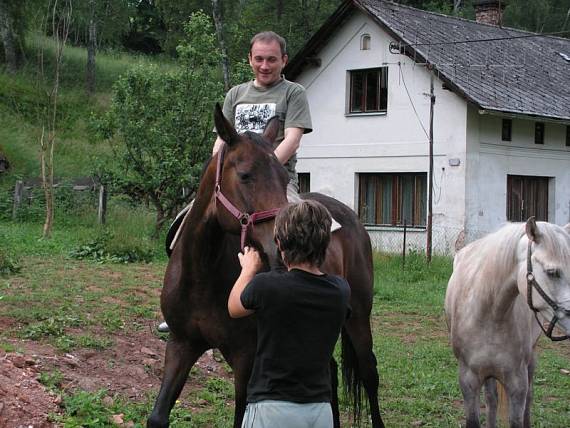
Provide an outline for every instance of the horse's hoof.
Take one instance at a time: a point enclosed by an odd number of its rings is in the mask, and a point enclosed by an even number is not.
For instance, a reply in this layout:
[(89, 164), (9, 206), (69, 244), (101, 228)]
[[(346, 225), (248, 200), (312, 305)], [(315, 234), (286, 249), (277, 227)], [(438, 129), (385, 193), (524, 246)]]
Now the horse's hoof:
[(168, 419), (165, 421), (159, 418), (151, 416), (147, 419), (147, 428), (167, 428), (169, 427), (169, 423)]

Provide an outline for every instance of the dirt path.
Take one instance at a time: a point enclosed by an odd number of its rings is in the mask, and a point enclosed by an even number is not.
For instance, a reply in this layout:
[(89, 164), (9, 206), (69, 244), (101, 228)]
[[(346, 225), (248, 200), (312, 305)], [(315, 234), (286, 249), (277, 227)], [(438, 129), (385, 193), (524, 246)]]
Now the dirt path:
[[(93, 392), (105, 389), (110, 401), (116, 394), (134, 401), (145, 401), (150, 393), (156, 394), (159, 389), (164, 360), (165, 342), (148, 331), (127, 336), (119, 334), (114, 337), (115, 344), (110, 348), (100, 351), (83, 349), (67, 354), (59, 352), (51, 346), (32, 341), (11, 340), (9, 344), (22, 352), (6, 353), (0, 350), (0, 428), (41, 428), (54, 426), (49, 420), (49, 414), (61, 413), (61, 397), (49, 391), (39, 381), (41, 373), (48, 374), (58, 370), (61, 374), (60, 388), (65, 391), (83, 390)], [(224, 365), (216, 361), (210, 351), (202, 357), (195, 366), (205, 376), (211, 376), (231, 378)], [(189, 379), (186, 388), (191, 389), (194, 383), (204, 376), (194, 376)]]

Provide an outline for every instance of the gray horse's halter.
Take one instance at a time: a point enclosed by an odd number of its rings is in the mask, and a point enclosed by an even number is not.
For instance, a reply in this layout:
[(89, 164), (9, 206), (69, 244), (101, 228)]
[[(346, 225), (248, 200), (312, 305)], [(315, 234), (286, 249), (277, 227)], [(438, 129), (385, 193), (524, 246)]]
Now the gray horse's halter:
[[(563, 313), (567, 316), (570, 316), (570, 311), (559, 306), (554, 300), (550, 298), (537, 282), (533, 273), (532, 263), (531, 259), (532, 253), (532, 241), (529, 239), (527, 254), (527, 272), (526, 276), (527, 282), (527, 302), (530, 308), (534, 313), (536, 319), (540, 327), (547, 337), (553, 341), (560, 341), (570, 339), (570, 336), (552, 336), (553, 329), (559, 320), (558, 313)], [(554, 314), (553, 317), (549, 323), (548, 328), (545, 329), (541, 321), (539, 320), (538, 315), (539, 310), (534, 307), (532, 299), (532, 291), (533, 287), (553, 310)]]

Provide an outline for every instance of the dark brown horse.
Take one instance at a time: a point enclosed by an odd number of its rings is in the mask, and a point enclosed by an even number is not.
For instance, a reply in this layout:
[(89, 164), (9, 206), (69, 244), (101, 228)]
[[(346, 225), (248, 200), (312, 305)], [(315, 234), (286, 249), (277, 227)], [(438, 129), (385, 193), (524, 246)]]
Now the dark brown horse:
[[(256, 348), (256, 329), (254, 316), (238, 319), (230, 319), (227, 309), (228, 295), (240, 271), (237, 254), (240, 249), (240, 236), (241, 226), (235, 215), (216, 199), (216, 181), (220, 184), (218, 188), (238, 211), (245, 213), (266, 212), (286, 205), (287, 173), (274, 155), (271, 144), (276, 136), (278, 120), (269, 121), (263, 136), (248, 132), (239, 136), (217, 106), (215, 114), (215, 124), (221, 138), (227, 142), (223, 161), (218, 161), (219, 153), (212, 158), (205, 168), (192, 210), (180, 233), (180, 239), (173, 251), (166, 271), (161, 300), (162, 311), (171, 331), (166, 350), (164, 374), (160, 391), (153, 410), (148, 420), (148, 427), (168, 427), (169, 414), (185, 383), (190, 370), (199, 357), (208, 349), (218, 348), (232, 369), (235, 377), (235, 410), (234, 427), (240, 427), (246, 407), (246, 388), (252, 367)], [(367, 392), (373, 427), (383, 427), (378, 404), (378, 377), (369, 320), (373, 294), (373, 273), (370, 239), (352, 210), (334, 199), (315, 193), (306, 195), (325, 204), (342, 228), (334, 233), (322, 271), (346, 277), (351, 287), (352, 316), (342, 329), (343, 378), (346, 390), (352, 398), (355, 419), (360, 417), (362, 386)], [(277, 266), (279, 262), (273, 238), (273, 221), (264, 221), (248, 229), (245, 243), (259, 249), (267, 269)], [(337, 365), (333, 358), (331, 362), (331, 378), (333, 389), (333, 410), (335, 426), (339, 427)]]

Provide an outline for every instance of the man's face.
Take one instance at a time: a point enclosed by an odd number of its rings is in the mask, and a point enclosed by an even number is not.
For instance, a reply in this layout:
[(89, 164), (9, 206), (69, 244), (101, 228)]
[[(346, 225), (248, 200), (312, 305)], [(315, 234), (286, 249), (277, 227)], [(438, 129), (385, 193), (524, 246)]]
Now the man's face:
[(256, 41), (253, 45), (249, 54), (249, 62), (254, 73), (257, 85), (264, 87), (270, 86), (281, 78), (281, 74), (282, 70), (286, 64), (288, 59), (287, 55), (282, 55), (279, 43), (273, 39), (271, 42)]

